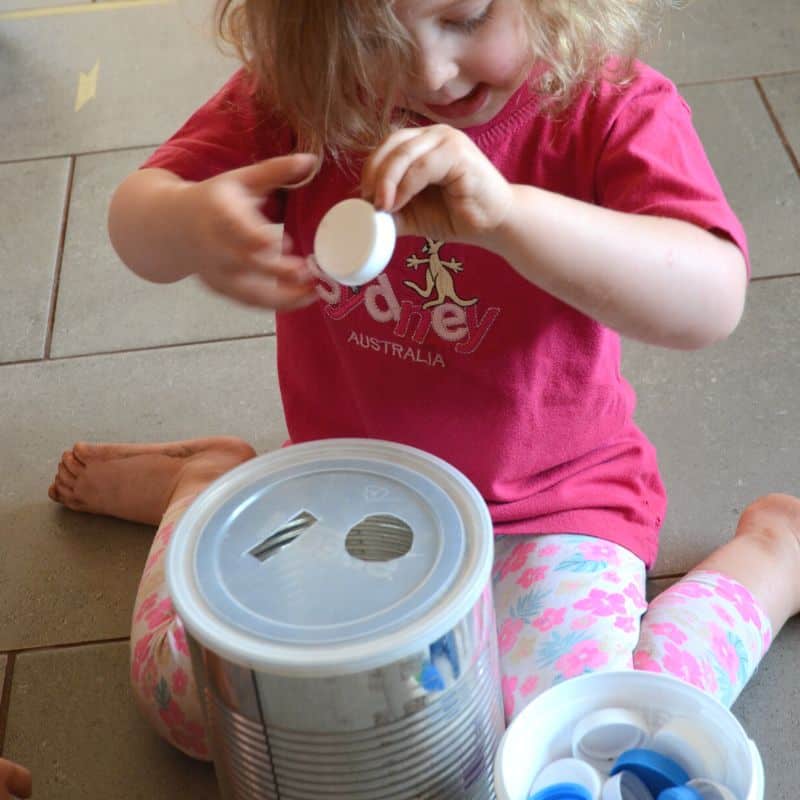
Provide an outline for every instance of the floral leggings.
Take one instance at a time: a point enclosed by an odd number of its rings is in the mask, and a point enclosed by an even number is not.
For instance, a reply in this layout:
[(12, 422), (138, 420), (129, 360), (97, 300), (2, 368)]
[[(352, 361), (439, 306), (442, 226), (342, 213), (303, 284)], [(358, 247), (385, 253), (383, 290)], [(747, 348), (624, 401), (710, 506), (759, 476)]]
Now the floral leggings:
[[(505, 712), (509, 722), (533, 698), (556, 683), (590, 671), (632, 669), (670, 673), (717, 697), (725, 706), (732, 704), (755, 670), (772, 637), (769, 620), (746, 588), (719, 573), (693, 571), (647, 604), (645, 598), (645, 568), (643, 562), (625, 548), (597, 538), (574, 534), (500, 536), (496, 538), (493, 578)], [(131, 638), (131, 677), (135, 695), (145, 715), (161, 735), (184, 752), (196, 758), (209, 759), (202, 709), (196, 692), (184, 627), (175, 613), (166, 589), (164, 557), (174, 526), (190, 501), (184, 500), (168, 508), (154, 540), (136, 597)]]

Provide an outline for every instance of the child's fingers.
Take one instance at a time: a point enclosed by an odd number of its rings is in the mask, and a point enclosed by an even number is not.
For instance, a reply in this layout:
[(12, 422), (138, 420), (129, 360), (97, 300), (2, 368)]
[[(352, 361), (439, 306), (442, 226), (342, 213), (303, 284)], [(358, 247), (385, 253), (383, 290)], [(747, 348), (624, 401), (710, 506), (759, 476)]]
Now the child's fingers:
[(31, 773), (25, 768), (15, 763), (4, 759), (0, 759), (0, 798), (15, 796), (21, 798), (30, 798), (32, 791), (32, 780)]
[(301, 183), (309, 177), (318, 164), (318, 159), (311, 153), (297, 153), (295, 154), (271, 158), (250, 166), (239, 169), (230, 174), (238, 179), (252, 194), (263, 196), (276, 189), (283, 188), (291, 188)]
[(319, 299), (314, 284), (292, 284), (272, 278), (252, 273), (237, 276), (230, 284), (230, 295), (241, 302), (248, 305), (281, 311), (295, 310), (309, 305)]
[[(453, 180), (454, 172), (456, 165), (450, 153), (443, 142), (439, 142), (437, 146), (426, 152), (420, 153), (416, 159), (408, 165), (394, 190), (394, 201), (389, 210), (396, 211), (403, 208), (409, 201), (416, 197), (428, 187), (440, 187), (445, 186)], [(434, 195), (441, 199), (441, 195)]]
[(424, 136), (429, 130), (428, 128), (408, 128), (396, 131), (386, 138), (372, 153), (363, 166), (361, 186), (362, 196), (371, 202), (375, 202), (376, 184), (379, 174), (387, 158), (393, 150), (407, 142)]
[[(380, 166), (376, 176), (375, 195), (376, 208), (393, 211), (405, 204), (411, 195), (406, 194), (402, 202), (398, 196), (398, 187), (408, 176), (410, 171), (416, 175), (412, 184), (417, 187), (417, 192), (428, 184), (437, 182), (449, 169), (450, 165), (446, 148), (442, 147), (442, 140), (439, 135), (432, 133), (427, 136), (416, 137), (399, 145), (387, 155)], [(443, 159), (448, 160), (446, 165), (439, 163)]]

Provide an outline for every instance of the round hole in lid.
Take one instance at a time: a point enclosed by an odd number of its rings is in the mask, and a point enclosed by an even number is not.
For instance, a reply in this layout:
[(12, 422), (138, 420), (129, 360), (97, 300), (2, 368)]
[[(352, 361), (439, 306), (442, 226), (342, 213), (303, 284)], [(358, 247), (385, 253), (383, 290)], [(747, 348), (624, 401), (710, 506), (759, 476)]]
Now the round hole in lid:
[(413, 543), (413, 531), (407, 523), (394, 515), (385, 514), (367, 516), (349, 530), (345, 542), (345, 548), (350, 555), (359, 560), (384, 562), (400, 558), (409, 552)]

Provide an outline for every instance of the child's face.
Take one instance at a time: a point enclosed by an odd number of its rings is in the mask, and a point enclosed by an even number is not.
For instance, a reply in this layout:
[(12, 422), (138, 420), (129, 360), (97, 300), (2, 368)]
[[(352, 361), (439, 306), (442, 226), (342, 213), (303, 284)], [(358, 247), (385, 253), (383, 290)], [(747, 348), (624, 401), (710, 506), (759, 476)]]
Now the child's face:
[(396, 0), (394, 10), (400, 22), (406, 27), (418, 50), (413, 72), (401, 80), (399, 104), (436, 122), (444, 122), (459, 129), (487, 122), (497, 114), (524, 80), (531, 66), (532, 57), (518, 0)]

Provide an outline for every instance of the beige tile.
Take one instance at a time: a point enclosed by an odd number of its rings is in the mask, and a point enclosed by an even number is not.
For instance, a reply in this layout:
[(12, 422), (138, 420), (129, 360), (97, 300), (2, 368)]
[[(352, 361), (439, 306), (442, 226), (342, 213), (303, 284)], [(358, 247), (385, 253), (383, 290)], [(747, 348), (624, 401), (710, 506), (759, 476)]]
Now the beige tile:
[(765, 800), (796, 800), (798, 775), (797, 744), (800, 739), (800, 684), (797, 679), (797, 663), (800, 650), (800, 618), (795, 618), (778, 636), (755, 675), (734, 706), (732, 710), (759, 749), (764, 765), (766, 777)]
[[(182, 0), (165, 4), (118, 7), (101, 3), (79, 8), (80, 13), (1, 21), (0, 74), (15, 76), (3, 88), (4, 135), (0, 141), (0, 161), (158, 144), (174, 131), (194, 109), (205, 101), (237, 67), (235, 61), (220, 54), (210, 38), (210, 5), (202, 0)], [(92, 75), (97, 64), (95, 95), (78, 109), (80, 74)], [(82, 97), (92, 96), (87, 89)]]
[(763, 79), (762, 84), (769, 103), (777, 117), (779, 125), (785, 134), (796, 158), (800, 160), (800, 73), (778, 77)]
[(68, 158), (0, 165), (0, 221), (0, 279), (4, 288), (0, 295), (0, 363), (40, 358), (44, 355), (49, 312), (65, 201), (69, 167)]
[(742, 81), (684, 88), (682, 92), (692, 107), (695, 124), (730, 203), (739, 216), (748, 235), (753, 276), (778, 275), (799, 272), (797, 254), (800, 250), (800, 229), (796, 223), (800, 209), (800, 182), (770, 119), (753, 81)]
[(674, 4), (679, 7), (666, 17), (661, 42), (647, 60), (679, 82), (700, 81), (744, 77), (800, 69), (800, 18), (796, 0), (692, 0)]
[(68, 512), (50, 501), (45, 494), (63, 450), (76, 441), (160, 441), (218, 434), (238, 435), (252, 442), (259, 452), (278, 446), (286, 438), (274, 368), (274, 339), (267, 338), (231, 343), (163, 349), (155, 351), (0, 367), (0, 440), (3, 444), (0, 460), (0, 531), (0, 574), (0, 650), (126, 636), (136, 587), (153, 532), (150, 528), (99, 517)]
[(0, 0), (0, 17), (4, 14), (9, 14), (18, 11), (33, 10), (37, 11), (78, 4), (88, 0)]
[(128, 682), (128, 642), (24, 653), (16, 658), (4, 755), (27, 766), (33, 774), (36, 800), (85, 800), (89, 798), (113, 798), (117, 800), (149, 800), (153, 798), (191, 798), (195, 800), (215, 800), (219, 797), (212, 766), (188, 758), (161, 740), (149, 727), (136, 708)]
[(110, 195), (123, 178), (140, 165), (150, 151), (146, 149), (87, 156), (77, 158), (61, 274), (51, 353), (55, 357), (262, 334), (274, 331), (274, 315), (270, 312), (250, 309), (213, 294), (193, 278), (169, 285), (150, 283), (139, 278), (124, 266), (113, 250), (107, 234), (106, 219)]
[(732, 535), (741, 510), (749, 502), (770, 491), (797, 493), (800, 449), (800, 406), (797, 402), (797, 388), (800, 383), (800, 326), (797, 322), (797, 309), (800, 305), (800, 278), (787, 278), (756, 282), (751, 286), (744, 320), (730, 339), (719, 345), (694, 353), (672, 351), (626, 342), (624, 346), (624, 371), (639, 393), (638, 422), (656, 445), (670, 501), (661, 539), (661, 551), (653, 576), (683, 573)]

